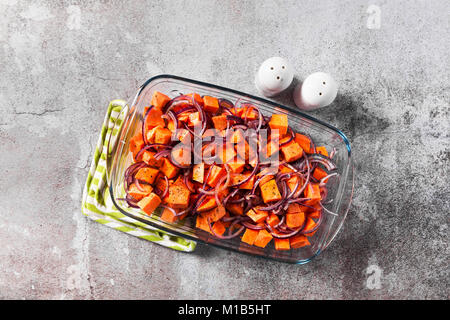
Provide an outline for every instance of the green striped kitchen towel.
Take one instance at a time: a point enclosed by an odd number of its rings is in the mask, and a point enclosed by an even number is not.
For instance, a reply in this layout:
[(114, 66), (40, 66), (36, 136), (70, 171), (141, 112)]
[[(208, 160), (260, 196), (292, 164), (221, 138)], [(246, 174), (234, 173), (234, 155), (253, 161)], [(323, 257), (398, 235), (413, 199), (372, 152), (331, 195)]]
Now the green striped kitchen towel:
[(110, 197), (107, 179), (107, 167), (106, 163), (108, 147), (108, 141), (113, 144), (117, 141), (119, 130), (125, 114), (120, 112), (125, 107), (126, 102), (122, 100), (112, 100), (109, 105), (97, 144), (84, 189), (82, 203), (82, 213), (97, 222), (132, 235), (179, 251), (192, 252), (196, 246), (196, 242), (182, 238), (154, 228), (124, 215), (116, 209)]

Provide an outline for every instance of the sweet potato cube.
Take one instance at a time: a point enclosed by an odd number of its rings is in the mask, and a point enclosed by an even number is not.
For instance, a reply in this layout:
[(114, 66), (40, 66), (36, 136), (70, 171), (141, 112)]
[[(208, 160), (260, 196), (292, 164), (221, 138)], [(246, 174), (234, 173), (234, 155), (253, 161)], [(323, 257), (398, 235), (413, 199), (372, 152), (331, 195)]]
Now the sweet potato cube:
[(274, 243), (276, 251), (277, 250), (290, 250), (290, 242), (289, 238), (286, 239), (274, 238)]
[(263, 229), (261, 230), (260, 230), (254, 242), (254, 245), (260, 247), (264, 248), (272, 239), (273, 238), (272, 236), (267, 230)]
[(197, 215), (196, 222), (196, 228), (198, 228), (207, 232), (210, 232), (210, 228), (208, 223), (207, 218), (201, 215)]
[(290, 228), (298, 228), (302, 226), (304, 224), (305, 220), (305, 213), (303, 212), (297, 212), (293, 213), (286, 213), (286, 225)]
[(279, 223), (280, 221), (279, 217), (275, 214), (269, 214), (268, 218), (266, 218), (267, 223), (272, 227), (273, 227)]
[(233, 204), (228, 204), (226, 205), (226, 209), (235, 215), (243, 215), (244, 208), (243, 207), (241, 203), (231, 203)]
[(303, 151), (307, 153), (311, 153), (312, 145), (312, 143), (310, 139), (306, 136), (302, 134), (296, 133), (295, 136), (294, 140), (298, 143), (303, 150)]
[(312, 236), (315, 232), (315, 231), (307, 233), (306, 232), (313, 230), (316, 226), (317, 224), (312, 218), (308, 217), (305, 224), (304, 231), (306, 236)]
[(165, 127), (165, 122), (163, 118), (162, 117), (163, 114), (161, 110), (156, 108), (152, 108), (148, 113), (145, 124), (146, 131), (157, 126)]
[(323, 155), (327, 157), (329, 156), (327, 149), (323, 146), (320, 146), (316, 147), (316, 152)]
[[(234, 185), (240, 183), (246, 179), (252, 174), (250, 173), (245, 173), (243, 174), (235, 174), (231, 175), (231, 185)], [(255, 176), (253, 176), (250, 178), (245, 182), (240, 185), (239, 186), (240, 189), (250, 190), (253, 188), (255, 180)]]
[(219, 106), (218, 99), (214, 97), (208, 96), (204, 96), (203, 98), (204, 106), (204, 110), (208, 112), (215, 113), (219, 110)]
[(196, 181), (203, 184), (204, 180), (205, 165), (202, 161), (202, 163), (196, 164), (193, 167), (192, 180)]
[(144, 181), (150, 184), (153, 184), (159, 172), (159, 170), (154, 168), (146, 167), (144, 168), (139, 169), (135, 176), (135, 178), (141, 181)]
[(221, 131), (227, 128), (227, 119), (226, 115), (218, 115), (220, 116), (216, 116), (212, 117), (212, 119), (214, 126), (217, 130)]
[(209, 176), (207, 180), (207, 184), (212, 187), (215, 187), (221, 178), (227, 174), (225, 169), (222, 167), (216, 165), (212, 165), (209, 170), (210, 170)]
[(209, 218), (211, 222), (215, 222), (219, 220), (226, 215), (226, 209), (222, 206), (217, 206), (217, 207), (208, 211), (203, 212), (202, 215), (203, 215)]
[(171, 100), (168, 96), (160, 92), (156, 91), (155, 91), (152, 96), (151, 101), (150, 103), (157, 109), (162, 110), (165, 105)]
[(169, 206), (173, 208), (184, 209), (188, 207), (191, 193), (187, 187), (185, 185), (181, 178), (169, 185), (169, 189), (168, 194), (166, 197), (165, 201)]
[(284, 158), (287, 162), (292, 162), (297, 160), (301, 158), (303, 154), (303, 151), (301, 147), (295, 141), (291, 141), (291, 142), (281, 147), (281, 153), (283, 154)]
[(146, 214), (151, 215), (160, 204), (161, 202), (161, 198), (160, 200), (159, 196), (154, 193), (151, 193), (138, 202), (138, 205)]
[(175, 222), (180, 218), (175, 214), (170, 210), (171, 209), (166, 208), (165, 207), (161, 216), (161, 218), (164, 222), (165, 221), (169, 223), (173, 223)]
[[(328, 175), (327, 172), (319, 167), (317, 167), (313, 172), (313, 177), (319, 181), (324, 178)], [(328, 180), (327, 178), (324, 182), (326, 183)]]
[(307, 237), (303, 235), (296, 235), (290, 238), (290, 246), (293, 250), (294, 249), (310, 245), (310, 243)]
[(214, 230), (215, 234), (222, 235), (225, 233), (226, 229), (226, 228), (222, 222), (220, 221), (218, 221), (214, 223), (212, 227), (212, 230)]
[(259, 223), (265, 221), (265, 220), (268, 216), (268, 212), (259, 210), (257, 211), (251, 209), (245, 214), (248, 216), (254, 221), (252, 222)]
[(177, 174), (179, 170), (179, 168), (178, 168), (171, 163), (167, 158), (162, 158), (162, 164), (160, 168), (160, 171), (166, 175), (168, 179), (170, 179), (174, 178)]
[(190, 126), (202, 125), (201, 124), (201, 120), (200, 113), (198, 112), (194, 112), (189, 115), (188, 124)]
[(144, 191), (141, 191), (134, 183), (130, 185), (128, 192), (128, 194), (132, 197), (137, 201), (139, 201), (143, 198), (149, 195), (153, 190), (152, 186), (151, 186), (147, 184), (141, 184), (141, 189)]
[(216, 201), (214, 196), (206, 196), (197, 209), (198, 212), (204, 212), (209, 211), (216, 207), (217, 205)]
[(141, 133), (138, 133), (130, 139), (130, 141), (129, 145), (130, 151), (133, 155), (133, 158), (136, 158), (135, 157), (140, 150), (144, 147), (144, 143), (143, 138)]
[(146, 150), (146, 151), (143, 152), (139, 158), (140, 159), (135, 159), (138, 161), (143, 161), (147, 164), (153, 167), (158, 167), (160, 166), (162, 162), (161, 159), (158, 160), (154, 158), (155, 152)]
[(310, 203), (314, 203), (321, 200), (321, 196), (320, 191), (319, 184), (313, 183), (308, 183), (308, 184), (305, 189), (304, 192), (305, 197), (311, 199), (307, 202)]
[(284, 136), (287, 132), (288, 126), (288, 119), (287, 115), (283, 114), (273, 114), (269, 122), (269, 127), (274, 130), (278, 130), (280, 136)]
[(165, 144), (169, 144), (171, 140), (171, 137), (172, 133), (169, 129), (165, 128), (158, 127), (156, 130), (155, 134), (154, 143)]
[(238, 111), (237, 115), (244, 119), (246, 118), (248, 120), (255, 120), (259, 118), (259, 117), (258, 113), (254, 107), (247, 105), (246, 105), (241, 108), (238, 109)]
[(261, 194), (265, 203), (276, 201), (278, 201), (282, 198), (277, 186), (275, 179), (272, 179), (262, 185), (260, 183)]
[(187, 96), (193, 97), (197, 103), (201, 106), (203, 106), (203, 100), (201, 96), (197, 93), (189, 93), (191, 94), (187, 94)]
[(250, 245), (253, 245), (259, 233), (259, 231), (258, 230), (254, 230), (247, 228), (246, 229), (241, 239), (241, 241)]

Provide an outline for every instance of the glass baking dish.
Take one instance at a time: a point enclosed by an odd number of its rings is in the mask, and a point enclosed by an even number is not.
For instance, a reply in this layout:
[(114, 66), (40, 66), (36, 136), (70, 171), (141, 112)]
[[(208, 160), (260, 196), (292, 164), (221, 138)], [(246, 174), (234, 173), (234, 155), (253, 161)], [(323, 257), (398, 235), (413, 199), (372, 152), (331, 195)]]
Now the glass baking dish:
[[(299, 111), (264, 99), (234, 90), (215, 85), (171, 75), (158, 75), (146, 81), (139, 89), (134, 99), (130, 100), (124, 111), (124, 120), (120, 127), (118, 141), (110, 151), (107, 159), (110, 194), (114, 205), (125, 215), (148, 225), (185, 238), (231, 250), (286, 262), (300, 264), (307, 263), (328, 247), (339, 231), (345, 220), (351, 201), (353, 193), (354, 177), (350, 145), (348, 140), (342, 132), (334, 127)], [(309, 134), (317, 145), (323, 145), (329, 150), (336, 149), (334, 159), (340, 179), (334, 179), (327, 184), (328, 190), (327, 199), (332, 199), (331, 203), (325, 206), (331, 213), (324, 212), (323, 221), (313, 236), (309, 237), (311, 245), (305, 247), (283, 251), (275, 250), (272, 240), (264, 249), (241, 242), (240, 237), (226, 240), (218, 239), (208, 232), (195, 228), (195, 221), (192, 217), (173, 224), (165, 222), (159, 218), (162, 213), (157, 209), (150, 217), (138, 209), (128, 207), (125, 202), (116, 200), (124, 197), (124, 171), (132, 162), (132, 157), (129, 151), (129, 140), (141, 129), (142, 117), (144, 107), (148, 106), (154, 91), (159, 91), (173, 98), (182, 93), (188, 93), (195, 92), (201, 95), (208, 95), (227, 99), (233, 102), (238, 100), (248, 102), (257, 106), (265, 116), (270, 116), (273, 112), (287, 114), (290, 125), (294, 131)]]

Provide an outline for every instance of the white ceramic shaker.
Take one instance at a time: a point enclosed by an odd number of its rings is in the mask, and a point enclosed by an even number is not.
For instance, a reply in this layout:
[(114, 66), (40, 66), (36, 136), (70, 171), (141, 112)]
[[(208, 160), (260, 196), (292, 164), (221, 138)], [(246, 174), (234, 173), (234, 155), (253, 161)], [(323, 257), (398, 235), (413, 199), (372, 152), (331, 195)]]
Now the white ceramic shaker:
[(294, 90), (293, 97), (295, 103), (301, 110), (311, 110), (327, 106), (333, 102), (337, 95), (338, 89), (337, 83), (329, 74), (322, 72), (317, 72), (308, 76), (302, 83), (298, 84)]
[(256, 87), (260, 93), (267, 97), (271, 97), (276, 95), (280, 93), (289, 87), (293, 79), (294, 73), (291, 66), (284, 58), (280, 57), (273, 57), (264, 61), (260, 67), (256, 75), (255, 79), (255, 83)]

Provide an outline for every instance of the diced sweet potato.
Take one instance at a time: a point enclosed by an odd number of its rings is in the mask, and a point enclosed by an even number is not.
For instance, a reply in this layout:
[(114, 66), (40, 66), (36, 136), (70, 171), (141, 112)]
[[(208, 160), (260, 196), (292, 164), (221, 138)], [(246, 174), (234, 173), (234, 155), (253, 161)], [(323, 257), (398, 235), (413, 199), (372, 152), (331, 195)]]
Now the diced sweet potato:
[(157, 126), (165, 127), (165, 122), (163, 118), (162, 117), (163, 114), (161, 110), (157, 108), (152, 108), (148, 113), (146, 120), (145, 125), (146, 130), (149, 130)]
[[(312, 218), (308, 217), (306, 220), (305, 226), (304, 228), (304, 232), (306, 232), (314, 229), (314, 226), (315, 228), (317, 224)], [(314, 235), (315, 231), (307, 233), (305, 233), (306, 236), (310, 236)]]
[(217, 206), (217, 207), (208, 211), (203, 212), (202, 215), (203, 215), (209, 218), (211, 222), (215, 222), (219, 220), (226, 215), (226, 209), (222, 206)]
[(247, 228), (246, 229), (241, 239), (241, 241), (250, 245), (253, 245), (259, 233), (259, 231), (258, 230), (254, 230)]
[(216, 201), (214, 196), (206, 196), (204, 200), (202, 202), (197, 209), (198, 212), (202, 212), (209, 211), (216, 207), (217, 205)]
[(329, 155), (327, 150), (326, 147), (322, 146), (318, 146), (317, 148), (316, 146), (316, 152), (325, 156), (328, 157)]
[(218, 221), (214, 223), (212, 227), (212, 230), (214, 230), (215, 234), (222, 235), (225, 233), (226, 229), (226, 228), (222, 222), (220, 221)]
[[(319, 167), (317, 167), (313, 172), (313, 177), (320, 181), (320, 180), (324, 178), (328, 175), (327, 172)], [(328, 180), (327, 178), (324, 182), (326, 183)]]
[(236, 155), (236, 152), (233, 146), (227, 145), (223, 147), (222, 152), (223, 153), (219, 154), (220, 163), (223, 164), (231, 162), (235, 159)]
[(186, 129), (182, 128), (179, 128), (176, 133), (176, 136), (180, 142), (184, 143), (182, 144), (190, 145), (190, 144), (192, 140), (192, 136), (190, 132)]
[[(231, 175), (231, 185), (234, 185), (240, 183), (249, 177), (251, 173), (246, 173), (242, 174), (235, 174)], [(250, 190), (253, 188), (255, 180), (255, 176), (253, 176), (245, 182), (240, 185), (239, 186), (240, 189)]]
[(260, 183), (261, 194), (265, 203), (282, 200), (281, 199), (281, 195), (278, 189), (275, 179), (272, 179), (262, 185)]
[(139, 169), (135, 176), (135, 178), (141, 181), (144, 181), (150, 184), (153, 184), (158, 174), (159, 170), (154, 168), (146, 167)]
[(266, 211), (262, 211), (260, 210), (256, 211), (252, 209), (251, 209), (245, 214), (248, 216), (254, 221), (252, 222), (259, 223), (265, 221), (268, 215), (268, 212)]
[(303, 235), (296, 235), (290, 238), (290, 246), (293, 250), (294, 249), (310, 245), (310, 243), (307, 237)]
[(163, 94), (163, 93), (156, 91), (155, 91), (152, 96), (151, 103), (156, 109), (162, 110), (167, 103), (171, 100), (168, 96)]
[(295, 135), (295, 139), (294, 139), (306, 153), (311, 153), (311, 149), (312, 145), (311, 140), (306, 136), (302, 134), (296, 133)]
[(227, 174), (225, 169), (223, 167), (215, 165), (212, 165), (209, 170), (210, 170), (209, 176), (207, 180), (207, 184), (212, 187), (215, 187), (221, 178)]
[(233, 159), (234, 161), (228, 163), (228, 165), (232, 173), (241, 173), (244, 169), (245, 165), (245, 161), (244, 161), (239, 157), (235, 157), (237, 158)]
[(288, 119), (287, 115), (283, 114), (273, 114), (269, 122), (269, 127), (274, 130), (278, 130), (280, 136), (284, 136), (287, 132), (288, 126)]
[(161, 159), (158, 160), (154, 158), (155, 152), (146, 150), (138, 157), (140, 158), (135, 160), (139, 161), (143, 161), (147, 164), (153, 167), (158, 167), (160, 166), (162, 162)]
[(196, 181), (203, 184), (204, 180), (205, 165), (202, 161), (202, 163), (196, 164), (193, 167), (192, 180)]
[(130, 141), (129, 145), (130, 151), (133, 155), (133, 158), (135, 158), (138, 152), (144, 147), (144, 143), (142, 135), (142, 133), (138, 133), (130, 139)]
[(305, 197), (311, 199), (308, 201), (304, 203), (310, 205), (311, 204), (321, 200), (321, 196), (320, 191), (319, 184), (315, 183), (308, 183), (308, 184), (305, 189), (304, 193)]
[(161, 173), (162, 172), (170, 179), (174, 178), (177, 174), (179, 170), (179, 168), (178, 168), (171, 163), (167, 158), (162, 158), (162, 164), (160, 168)]
[(227, 119), (226, 115), (218, 115), (220, 116), (216, 116), (212, 117), (212, 120), (215, 128), (220, 131), (226, 129), (227, 127)]
[(175, 214), (170, 210), (170, 209), (164, 208), (163, 212), (161, 216), (161, 218), (164, 222), (165, 221), (169, 223), (173, 223), (175, 222), (180, 218)]
[(268, 218), (266, 218), (267, 223), (272, 227), (273, 227), (279, 223), (280, 221), (280, 220), (276, 214), (271, 214), (273, 213), (269, 214)]
[(201, 125), (201, 120), (200, 113), (198, 112), (194, 112), (189, 115), (188, 124), (190, 126), (194, 126)]
[(155, 134), (154, 143), (163, 144), (169, 144), (171, 140), (171, 137), (172, 133), (169, 129), (165, 128), (158, 127), (156, 130)]
[(186, 95), (191, 97), (193, 96), (196, 102), (201, 106), (203, 106), (203, 100), (201, 96), (199, 94), (195, 93), (191, 93)]
[(303, 154), (303, 151), (299, 144), (294, 141), (291, 141), (291, 142), (281, 147), (281, 151), (283, 155), (285, 160), (288, 162), (292, 162), (297, 160), (301, 158)]
[(140, 184), (142, 191), (134, 184), (131, 184), (128, 190), (128, 194), (132, 197), (137, 201), (139, 201), (143, 198), (149, 195), (153, 190), (152, 186), (147, 184)]
[(218, 99), (214, 97), (208, 96), (204, 96), (203, 98), (204, 106), (204, 110), (208, 112), (215, 113), (219, 110), (219, 106)]
[(274, 243), (276, 251), (277, 250), (290, 250), (290, 242), (289, 238), (283, 239), (278, 238), (274, 238)]
[(160, 204), (161, 202), (161, 198), (160, 200), (159, 196), (154, 193), (151, 193), (138, 202), (138, 205), (146, 214), (151, 215), (154, 211)]
[(303, 212), (296, 212), (292, 213), (286, 213), (286, 225), (290, 228), (298, 228), (300, 227), (304, 224), (305, 220), (305, 213)]
[(234, 203), (232, 204), (228, 204), (226, 205), (226, 209), (235, 215), (243, 215), (244, 208), (243, 208), (242, 204), (238, 203)]
[(173, 208), (184, 209), (188, 207), (191, 193), (184, 183), (180, 177), (177, 181), (169, 185), (169, 190), (168, 194), (165, 199), (165, 201), (169, 206)]
[(205, 217), (201, 215), (197, 215), (196, 222), (196, 228), (198, 228), (207, 232), (210, 232), (210, 228), (207, 220), (206, 217)]
[(264, 248), (272, 239), (273, 238), (272, 236), (267, 230), (263, 229), (259, 231), (257, 236), (254, 242), (254, 245), (260, 247)]

